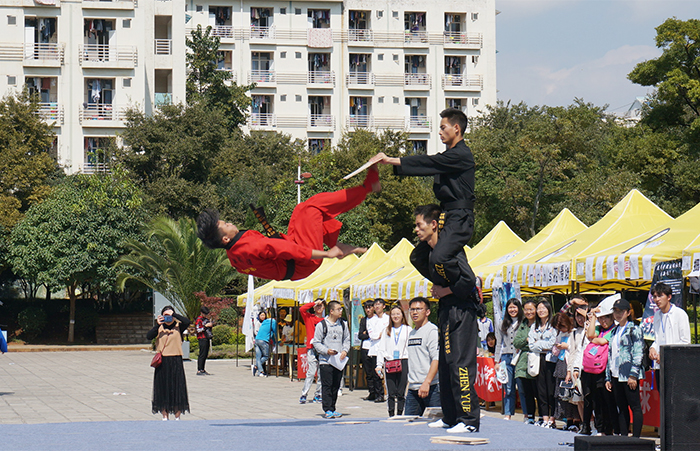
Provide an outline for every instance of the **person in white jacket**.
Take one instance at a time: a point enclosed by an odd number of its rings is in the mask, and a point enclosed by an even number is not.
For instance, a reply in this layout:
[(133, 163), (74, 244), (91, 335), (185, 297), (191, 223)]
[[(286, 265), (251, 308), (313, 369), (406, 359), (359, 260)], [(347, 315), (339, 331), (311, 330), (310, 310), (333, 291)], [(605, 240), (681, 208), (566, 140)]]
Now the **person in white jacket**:
[[(378, 348), (382, 333), (385, 331), (390, 322), (389, 315), (385, 314), (385, 301), (380, 298), (376, 298), (374, 304), (374, 316), (367, 320), (366, 324), (368, 333), (370, 338), (370, 346), (368, 350), (368, 356), (377, 358), (378, 353)], [(377, 403), (381, 403), (385, 402), (385, 399), (381, 382), (379, 383), (382, 393), (377, 393), (374, 402)]]
[(408, 337), (411, 330), (401, 307), (397, 304), (390, 309), (390, 323), (381, 335), (379, 344), (377, 348), (377, 364), (376, 371), (381, 377), (384, 371), (387, 393), (387, 399), (389, 416), (402, 415), (405, 404), (405, 396), (408, 379), (408, 353), (407, 349)]

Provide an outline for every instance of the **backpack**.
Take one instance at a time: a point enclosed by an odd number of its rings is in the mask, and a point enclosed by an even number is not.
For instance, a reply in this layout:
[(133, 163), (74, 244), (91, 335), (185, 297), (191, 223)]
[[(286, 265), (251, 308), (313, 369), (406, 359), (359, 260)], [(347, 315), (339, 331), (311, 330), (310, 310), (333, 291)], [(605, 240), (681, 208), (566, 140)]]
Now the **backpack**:
[[(323, 332), (323, 336), (321, 342), (323, 342), (323, 341), (327, 335), (328, 329), (328, 327), (325, 318), (321, 321)], [(343, 331), (343, 335), (344, 335), (346, 326), (346, 321), (342, 317), (337, 320), (341, 322), (341, 326)]]
[[(608, 351), (609, 343), (604, 345), (597, 345), (591, 342), (585, 348), (582, 360), (583, 371), (593, 374), (601, 374), (606, 368), (608, 357)], [(602, 337), (609, 331), (601, 331), (598, 337)]]

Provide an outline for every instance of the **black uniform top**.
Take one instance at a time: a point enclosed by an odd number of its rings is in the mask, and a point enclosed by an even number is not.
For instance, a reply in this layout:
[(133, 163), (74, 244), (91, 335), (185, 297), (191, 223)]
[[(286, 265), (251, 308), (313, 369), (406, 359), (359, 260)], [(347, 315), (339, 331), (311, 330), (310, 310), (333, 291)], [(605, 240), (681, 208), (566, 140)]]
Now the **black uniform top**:
[[(402, 157), (400, 166), (394, 166), (394, 174), (400, 175), (425, 176), (434, 175), (433, 189), (436, 197), (440, 202), (443, 209), (448, 210), (455, 208), (467, 208), (472, 210), (475, 199), (474, 190), (475, 166), (473, 154), (462, 139), (453, 147), (435, 155), (417, 155)], [(450, 205), (459, 200), (459, 205)]]

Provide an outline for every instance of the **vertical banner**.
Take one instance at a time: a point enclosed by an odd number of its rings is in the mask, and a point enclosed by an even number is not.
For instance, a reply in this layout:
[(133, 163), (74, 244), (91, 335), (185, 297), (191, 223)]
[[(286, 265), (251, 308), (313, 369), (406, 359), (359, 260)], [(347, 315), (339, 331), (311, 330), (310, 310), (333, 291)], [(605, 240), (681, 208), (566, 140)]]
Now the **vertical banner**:
[(502, 400), (501, 385), (498, 381), (496, 376), (495, 363), (493, 357), (477, 357), (477, 375), (475, 387), (478, 397), (483, 400), (489, 402), (497, 402)]
[(306, 373), (308, 369), (307, 351), (307, 347), (299, 347), (297, 350), (298, 355), (297, 362), (297, 380), (304, 380), (306, 377)]
[(350, 327), (350, 331), (351, 347), (356, 346), (360, 346), (362, 341), (358, 339), (359, 330), (359, 324), (362, 317), (364, 317), (364, 310), (359, 297), (354, 296), (347, 311)]
[[(670, 286), (673, 290), (673, 294), (671, 302), (675, 305), (682, 308), (682, 290), (683, 286), (682, 265), (682, 259), (663, 262), (658, 262), (655, 266), (651, 286), (652, 289), (658, 282), (662, 282)], [(658, 309), (652, 298), (650, 290), (647, 296), (647, 300), (641, 324), (645, 340), (654, 340), (653, 319), (654, 314)]]

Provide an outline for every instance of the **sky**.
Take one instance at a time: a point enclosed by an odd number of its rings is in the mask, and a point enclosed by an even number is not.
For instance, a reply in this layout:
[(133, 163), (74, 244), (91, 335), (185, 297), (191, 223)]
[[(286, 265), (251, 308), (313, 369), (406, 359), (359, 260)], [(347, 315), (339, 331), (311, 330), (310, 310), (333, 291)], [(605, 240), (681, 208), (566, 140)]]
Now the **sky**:
[(517, 103), (522, 101), (529, 105), (571, 105), (575, 97), (598, 106), (608, 105), (608, 112), (622, 115), (637, 97), (652, 92), (653, 88), (633, 84), (626, 77), (636, 64), (660, 56), (661, 50), (655, 46), (656, 28), (668, 18), (675, 16), (679, 20), (700, 19), (700, 0), (496, 0), (496, 9), (501, 12), (496, 17), (497, 79), (498, 99), (506, 102)]

